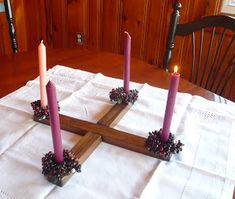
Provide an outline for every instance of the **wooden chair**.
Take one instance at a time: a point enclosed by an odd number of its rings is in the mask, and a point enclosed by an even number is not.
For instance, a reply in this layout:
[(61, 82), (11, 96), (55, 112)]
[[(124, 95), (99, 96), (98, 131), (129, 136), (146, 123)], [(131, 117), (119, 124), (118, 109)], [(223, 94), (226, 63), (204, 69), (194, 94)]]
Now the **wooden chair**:
[(172, 56), (172, 50), (174, 49), (175, 37), (191, 37), (185, 42), (191, 48), (188, 52), (191, 55), (185, 54), (185, 59), (191, 58), (191, 63), (189, 63), (187, 67), (191, 67), (188, 77), (191, 82), (220, 95), (223, 95), (228, 86), (232, 87), (233, 81), (235, 81), (235, 44), (234, 40), (235, 36), (235, 19), (231, 17), (221, 15), (207, 16), (190, 23), (183, 24), (179, 24), (179, 11), (181, 7), (181, 3), (175, 3), (173, 7), (174, 11), (172, 14), (170, 24), (167, 41), (166, 51), (164, 57), (163, 64), (163, 68), (168, 71)]
[(17, 53), (18, 51), (18, 47), (16, 37), (16, 33), (14, 25), (12, 12), (11, 7), (11, 1), (9, 0), (4, 0), (4, 4), (7, 18), (9, 26), (9, 32), (11, 40), (12, 47), (13, 53)]

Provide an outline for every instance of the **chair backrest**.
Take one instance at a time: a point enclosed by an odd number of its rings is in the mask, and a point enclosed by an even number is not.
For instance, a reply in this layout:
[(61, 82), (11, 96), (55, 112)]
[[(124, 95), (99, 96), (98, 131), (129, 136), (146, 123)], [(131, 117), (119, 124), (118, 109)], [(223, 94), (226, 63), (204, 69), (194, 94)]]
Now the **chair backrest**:
[(9, 27), (9, 32), (11, 40), (12, 47), (13, 53), (17, 53), (18, 51), (18, 47), (16, 37), (16, 33), (14, 25), (12, 12), (11, 5), (11, 1), (9, 0), (4, 0), (4, 3), (6, 14)]
[(220, 95), (223, 95), (227, 86), (232, 84), (232, 81), (235, 81), (235, 44), (234, 40), (235, 36), (235, 19), (231, 17), (221, 15), (207, 16), (190, 23), (183, 24), (179, 24), (179, 11), (181, 7), (180, 2), (173, 5), (174, 11), (172, 15), (168, 35), (166, 50), (163, 62), (163, 68), (168, 71), (172, 56), (172, 51), (174, 47), (175, 36), (190, 37), (191, 49), (189, 52), (191, 57), (191, 68), (189, 78), (191, 82)]

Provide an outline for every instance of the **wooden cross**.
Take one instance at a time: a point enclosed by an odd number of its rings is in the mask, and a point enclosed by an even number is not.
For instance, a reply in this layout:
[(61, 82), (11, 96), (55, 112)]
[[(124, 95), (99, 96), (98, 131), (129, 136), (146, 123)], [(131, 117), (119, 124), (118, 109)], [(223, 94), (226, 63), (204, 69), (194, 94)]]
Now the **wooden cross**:
[[(107, 114), (102, 117), (97, 123), (97, 124), (63, 115), (60, 115), (60, 119), (61, 129), (83, 136), (78, 142), (71, 150), (71, 151), (77, 158), (80, 164), (82, 164), (96, 148), (102, 141), (107, 143), (121, 147), (130, 150), (157, 158), (168, 161), (170, 159), (163, 156), (157, 156), (151, 152), (147, 150), (145, 146), (145, 142), (146, 138), (145, 138), (125, 132), (121, 131), (111, 128), (112, 124), (117, 123), (125, 114), (129, 109), (131, 105), (123, 104), (116, 104), (109, 110)], [(61, 181), (55, 183), (52, 179), (47, 179), (51, 182), (60, 186), (63, 186), (68, 180), (72, 176), (68, 176)], [(49, 125), (50, 123), (48, 119), (44, 119), (40, 120), (36, 116), (33, 120)]]

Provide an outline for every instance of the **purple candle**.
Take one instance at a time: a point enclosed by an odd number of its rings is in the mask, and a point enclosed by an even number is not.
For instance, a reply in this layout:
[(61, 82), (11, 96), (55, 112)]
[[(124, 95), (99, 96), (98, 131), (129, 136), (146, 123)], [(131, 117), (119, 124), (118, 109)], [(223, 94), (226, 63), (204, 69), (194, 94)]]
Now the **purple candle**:
[(50, 118), (50, 122), (52, 134), (53, 143), (55, 158), (57, 162), (63, 162), (64, 158), (63, 157), (63, 150), (61, 137), (60, 126), (60, 121), (58, 112), (58, 108), (56, 92), (56, 88), (52, 82), (50, 81), (49, 81), (46, 86), (47, 95), (48, 101), (49, 112)]
[(128, 32), (125, 31), (124, 34), (125, 34), (124, 37), (124, 60), (125, 58), (124, 65), (124, 90), (125, 92), (129, 92), (130, 73), (130, 64), (131, 48), (131, 38)]
[(168, 94), (167, 102), (166, 106), (164, 119), (162, 132), (161, 137), (162, 141), (165, 142), (168, 140), (169, 136), (171, 123), (174, 109), (175, 101), (178, 88), (180, 75), (181, 74), (177, 73), (178, 68), (179, 67), (175, 66), (174, 71), (175, 72), (171, 74), (170, 81), (169, 89)]

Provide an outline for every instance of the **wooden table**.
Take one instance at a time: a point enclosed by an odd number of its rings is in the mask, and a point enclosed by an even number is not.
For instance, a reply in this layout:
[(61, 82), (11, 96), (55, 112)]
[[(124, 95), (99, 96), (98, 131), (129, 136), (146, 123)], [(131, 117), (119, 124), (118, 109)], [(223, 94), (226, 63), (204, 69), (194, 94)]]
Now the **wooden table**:
[[(84, 49), (47, 49), (47, 68), (50, 68), (57, 64), (88, 71), (95, 73), (99, 72), (109, 76), (122, 79), (123, 73), (123, 56), (118, 54), (114, 54), (106, 52), (97, 52)], [(0, 87), (0, 98), (26, 84), (27, 81), (35, 78), (39, 75), (38, 68), (38, 62), (37, 51), (29, 51), (31, 52), (26, 52), (10, 55), (0, 57), (0, 76), (1, 80)], [(142, 83), (147, 83), (153, 86), (164, 88), (168, 88), (169, 78), (169, 73), (167, 73), (161, 69), (155, 66), (132, 57), (131, 64), (131, 81)], [(181, 79), (179, 87), (179, 91), (200, 95), (210, 100), (214, 100), (215, 96), (214, 94), (193, 84)]]
[[(114, 54), (106, 52), (98, 52), (85, 49), (47, 49), (47, 67), (48, 69), (58, 64), (91, 72), (96, 73), (100, 72), (104, 75), (122, 79), (123, 73), (123, 56), (118, 54)], [(27, 81), (35, 78), (39, 75), (38, 68), (38, 62), (37, 51), (33, 51), (29, 52), (26, 52), (10, 55), (0, 57), (0, 76), (1, 80), (0, 85), (0, 97), (2, 97), (25, 85)], [(169, 74), (161, 69), (137, 59), (132, 58), (131, 63), (131, 81), (142, 83), (147, 83), (153, 86), (164, 88), (168, 88), (169, 78)], [(186, 92), (195, 95), (199, 95), (205, 98), (213, 101), (216, 95), (181, 78), (179, 88), (179, 92)], [(235, 193), (233, 197), (235, 199)]]

